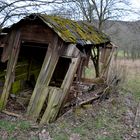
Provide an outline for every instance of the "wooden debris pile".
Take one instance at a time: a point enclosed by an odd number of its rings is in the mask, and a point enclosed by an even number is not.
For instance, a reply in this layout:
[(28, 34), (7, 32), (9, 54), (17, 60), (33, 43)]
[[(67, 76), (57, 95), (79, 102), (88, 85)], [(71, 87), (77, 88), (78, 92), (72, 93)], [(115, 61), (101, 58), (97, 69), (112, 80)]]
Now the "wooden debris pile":
[[(105, 83), (100, 84), (90, 83), (80, 82), (78, 83), (74, 83), (72, 87), (71, 86), (71, 90), (69, 96), (69, 97), (64, 107), (65, 107), (65, 110), (69, 110), (71, 106), (72, 107), (77, 106), (82, 106), (86, 104), (90, 104), (94, 101), (99, 99), (100, 100), (108, 98), (109, 92), (108, 88), (109, 88)], [(71, 101), (68, 100), (72, 99), (71, 100)], [(64, 111), (63, 112), (64, 114)]]

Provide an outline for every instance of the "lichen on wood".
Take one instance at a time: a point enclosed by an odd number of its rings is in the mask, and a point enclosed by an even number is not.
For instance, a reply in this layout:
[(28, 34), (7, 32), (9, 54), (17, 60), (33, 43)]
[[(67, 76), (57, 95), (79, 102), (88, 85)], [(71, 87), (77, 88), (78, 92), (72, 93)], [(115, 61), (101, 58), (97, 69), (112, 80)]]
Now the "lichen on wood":
[(81, 39), (79, 40), (89, 41), (93, 44), (97, 45), (98, 44), (105, 43), (109, 41), (108, 37), (103, 33), (99, 32), (93, 25), (85, 22), (78, 22), (68, 19), (63, 18), (61, 17), (55, 16), (51, 16), (44, 14), (40, 15), (38, 15), (39, 18), (44, 21), (44, 23), (48, 25), (51, 28), (66, 42), (77, 43), (78, 40)]

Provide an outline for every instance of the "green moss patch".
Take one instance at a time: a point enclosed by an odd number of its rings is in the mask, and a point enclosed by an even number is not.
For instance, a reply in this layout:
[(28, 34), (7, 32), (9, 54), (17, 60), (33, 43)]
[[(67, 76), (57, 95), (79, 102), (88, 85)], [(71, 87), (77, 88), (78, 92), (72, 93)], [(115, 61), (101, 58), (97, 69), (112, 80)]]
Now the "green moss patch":
[(105, 34), (100, 32), (91, 24), (84, 22), (78, 22), (68, 19), (66, 19), (61, 17), (55, 16), (44, 15), (46, 14), (42, 15), (41, 15), (38, 17), (42, 19), (41, 20), (56, 32), (64, 41), (74, 43), (78, 43), (79, 40), (89, 41), (93, 44), (100, 44), (105, 43), (109, 41), (109, 39)]

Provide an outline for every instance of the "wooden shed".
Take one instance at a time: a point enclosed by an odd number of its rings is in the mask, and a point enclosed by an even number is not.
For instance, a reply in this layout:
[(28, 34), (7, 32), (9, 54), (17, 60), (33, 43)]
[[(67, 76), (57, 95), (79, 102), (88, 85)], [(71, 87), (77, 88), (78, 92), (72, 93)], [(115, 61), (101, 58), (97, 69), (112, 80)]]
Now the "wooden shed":
[(3, 49), (1, 60), (3, 62), (0, 66), (7, 64), (6, 75), (4, 81), (3, 90), (0, 97), (0, 108), (1, 110), (5, 109), (8, 99), (9, 95), (13, 93), (15, 94), (30, 87), (32, 90), (30, 94), (31, 96), (27, 109), (27, 115), (35, 121), (39, 120), (41, 124), (51, 122), (55, 120), (59, 113), (62, 108), (63, 104), (68, 96), (69, 90), (74, 80), (78, 78), (78, 74), (82, 71), (82, 67), (85, 61), (88, 61), (90, 56), (91, 50), (94, 47), (102, 47), (104, 48), (110, 44), (110, 41), (107, 36), (100, 32), (94, 27), (84, 22), (78, 22), (71, 20), (55, 16), (44, 15), (38, 14), (32, 14), (19, 21), (18, 23), (14, 24), (9, 28), (5, 28), (2, 32), (7, 34), (4, 38), (4, 43), (2, 43)]

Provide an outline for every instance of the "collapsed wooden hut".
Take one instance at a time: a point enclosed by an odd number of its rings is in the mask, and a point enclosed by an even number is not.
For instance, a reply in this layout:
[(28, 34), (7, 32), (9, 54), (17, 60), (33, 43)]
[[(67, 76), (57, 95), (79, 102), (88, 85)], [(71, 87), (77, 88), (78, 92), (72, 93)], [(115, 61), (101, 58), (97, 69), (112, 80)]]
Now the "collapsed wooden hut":
[[(75, 21), (55, 16), (44, 15), (38, 14), (33, 14), (29, 16), (24, 18), (17, 23), (8, 28), (3, 29), (0, 39), (1, 44), (1, 48), (3, 48), (3, 53), (2, 53), (0, 66), (6, 69), (4, 74), (0, 77), (3, 88), (0, 97), (0, 108), (1, 110), (5, 109), (10, 94), (16, 94), (30, 87), (32, 90), (30, 94), (31, 97), (27, 109), (27, 115), (36, 122), (40, 117), (40, 123), (48, 123), (54, 121), (58, 115), (68, 96), (70, 87), (75, 80), (81, 77), (81, 72), (85, 63), (89, 61), (89, 58), (91, 53), (91, 49), (95, 47), (99, 47), (104, 50), (102, 60), (106, 58), (105, 49), (110, 48), (112, 49), (110, 42), (107, 36), (100, 32), (94, 27), (84, 22), (79, 23)], [(7, 68), (4, 66), (7, 65)]]

